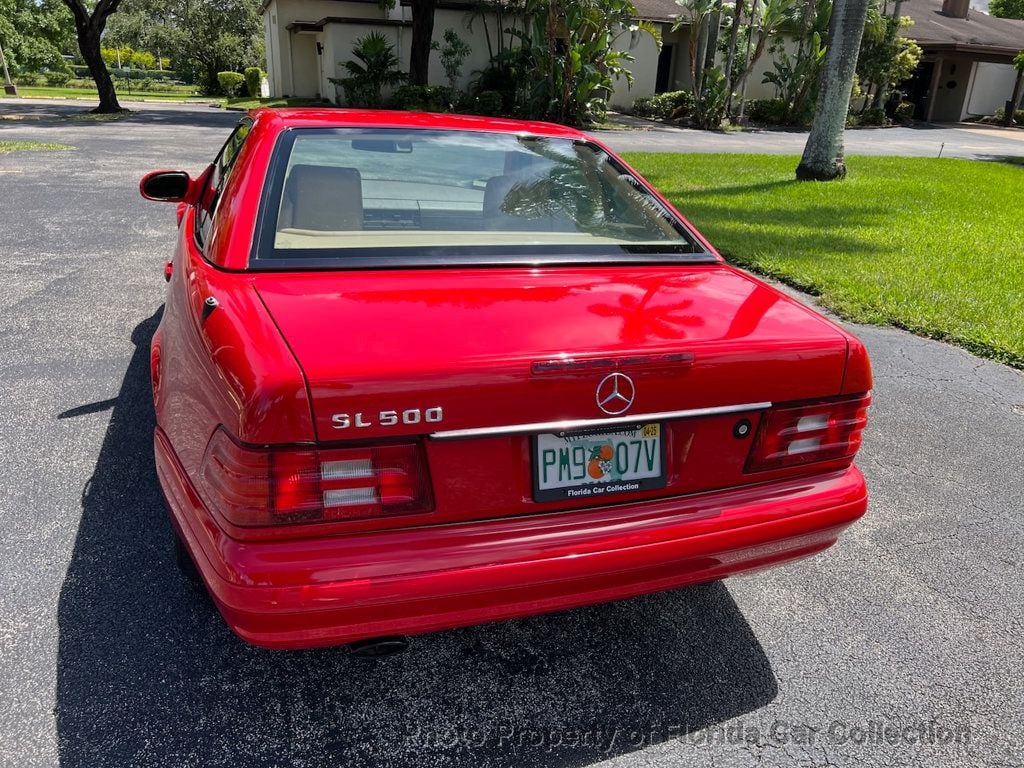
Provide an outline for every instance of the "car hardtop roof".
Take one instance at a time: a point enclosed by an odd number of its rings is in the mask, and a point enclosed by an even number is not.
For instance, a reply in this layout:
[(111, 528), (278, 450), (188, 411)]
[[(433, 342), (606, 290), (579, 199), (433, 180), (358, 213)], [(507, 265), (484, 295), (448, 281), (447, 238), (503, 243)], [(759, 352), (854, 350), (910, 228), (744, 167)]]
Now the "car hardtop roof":
[(496, 132), (512, 134), (526, 134), (575, 140), (586, 140), (587, 136), (578, 130), (552, 123), (466, 115), (422, 112), (333, 108), (260, 107), (249, 113), (256, 120), (268, 119), (282, 128), (337, 128), (354, 127), (399, 128)]

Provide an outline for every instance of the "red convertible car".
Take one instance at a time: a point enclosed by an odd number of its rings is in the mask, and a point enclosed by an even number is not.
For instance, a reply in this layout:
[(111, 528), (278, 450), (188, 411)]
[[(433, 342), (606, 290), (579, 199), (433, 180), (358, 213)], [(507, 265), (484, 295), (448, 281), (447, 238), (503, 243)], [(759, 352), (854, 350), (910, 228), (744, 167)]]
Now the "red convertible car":
[(365, 642), (367, 647), (387, 648), (389, 638), (568, 608), (717, 579), (810, 555), (825, 549), (866, 509), (866, 483), (854, 464), (870, 400), (871, 368), (863, 345), (843, 328), (727, 263), (655, 189), (598, 140), (557, 125), (461, 116), (326, 109), (260, 109), (242, 119), (211, 166), (195, 179), (180, 171), (154, 171), (140, 182), (144, 198), (178, 202), (178, 249), (164, 271), (169, 283), (163, 318), (151, 345), (156, 467), (177, 538), (180, 564), (197, 572), (232, 630), (249, 642), (276, 649)]

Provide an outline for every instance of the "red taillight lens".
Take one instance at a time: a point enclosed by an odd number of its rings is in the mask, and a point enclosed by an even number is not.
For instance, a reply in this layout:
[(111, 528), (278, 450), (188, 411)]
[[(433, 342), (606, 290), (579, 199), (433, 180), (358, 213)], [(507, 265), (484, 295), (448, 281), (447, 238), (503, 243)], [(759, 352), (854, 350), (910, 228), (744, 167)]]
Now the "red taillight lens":
[(867, 422), (867, 411), (870, 404), (870, 392), (861, 395), (803, 403), (774, 406), (767, 411), (760, 424), (745, 471), (751, 472), (770, 470), (816, 462), (850, 459), (860, 450), (862, 432)]
[(426, 464), (418, 444), (387, 445), (338, 449), (260, 449), (239, 445), (220, 429), (211, 439), (204, 459), (202, 479), (210, 500), (229, 523), (239, 526), (266, 526), (335, 521), (401, 514), (429, 512), (433, 507)]

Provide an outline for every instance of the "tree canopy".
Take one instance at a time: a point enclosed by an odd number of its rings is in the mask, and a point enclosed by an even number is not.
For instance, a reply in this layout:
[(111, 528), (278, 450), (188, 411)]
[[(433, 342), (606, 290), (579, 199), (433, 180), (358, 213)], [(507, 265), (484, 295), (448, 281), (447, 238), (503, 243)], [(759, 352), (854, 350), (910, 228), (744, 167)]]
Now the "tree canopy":
[(111, 17), (104, 42), (113, 46), (126, 46), (170, 58), (175, 71), (193, 73), (206, 89), (217, 88), (217, 73), (221, 71), (240, 71), (249, 66), (263, 66), (264, 45), (258, 0), (123, 0), (119, 12)]
[(0, 0), (0, 40), (8, 66), (13, 72), (67, 69), (62, 54), (67, 49), (74, 38), (74, 30), (71, 17), (66, 7), (58, 0)]
[(990, 0), (989, 7), (989, 11), (991, 15), (1004, 18), (1019, 19), (1024, 19), (1024, 0)]

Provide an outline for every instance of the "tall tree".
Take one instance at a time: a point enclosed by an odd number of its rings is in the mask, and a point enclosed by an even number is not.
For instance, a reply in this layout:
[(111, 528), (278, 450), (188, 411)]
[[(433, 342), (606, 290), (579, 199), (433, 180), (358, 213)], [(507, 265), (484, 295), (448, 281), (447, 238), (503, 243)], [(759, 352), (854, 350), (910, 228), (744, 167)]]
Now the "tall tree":
[(239, 71), (247, 66), (263, 66), (263, 32), (259, 12), (260, 0), (124, 0), (117, 16), (110, 22), (105, 41), (123, 44), (171, 58), (176, 71), (196, 77), (207, 92), (215, 92), (218, 87), (217, 73), (226, 70)]
[[(887, 26), (885, 46), (887, 51), (891, 50), (896, 44), (897, 34), (901, 27), (902, 18), (901, 13), (903, 0), (895, 0), (892, 16), (887, 22)], [(883, 73), (886, 77), (877, 86), (872, 104), (873, 108), (881, 108), (888, 93), (889, 88), (888, 75), (890, 74), (888, 66)]]
[(725, 74), (727, 78), (727, 91), (726, 112), (730, 113), (735, 84), (734, 71), (740, 28), (744, 11), (744, 0), (735, 0), (730, 28), (727, 59), (725, 67)]
[(992, 0), (989, 4), (989, 11), (993, 16), (1005, 18), (1018, 19), (1024, 19), (1024, 0)]
[(0, 0), (0, 45), (3, 49), (6, 62), (13, 75), (23, 71), (34, 72), (44, 68), (51, 70), (62, 70), (66, 68), (62, 55), (74, 38), (74, 27), (68, 10), (60, 0)]
[(109, 16), (116, 12), (121, 0), (98, 0), (90, 13), (83, 0), (63, 0), (72, 13), (74, 21), (79, 48), (97, 88), (100, 104), (93, 111), (97, 113), (115, 113), (124, 111), (118, 101), (112, 80), (100, 52), (101, 38)]
[(418, 0), (412, 4), (412, 36), (410, 52), (410, 61), (409, 80), (412, 85), (428, 85), (428, 80), (430, 54), (433, 48), (433, 34), (434, 20), (437, 0)]
[(802, 180), (831, 180), (844, 177), (846, 173), (844, 158), (843, 138), (857, 61), (869, 0), (835, 0), (830, 21), (828, 46), (822, 71), (816, 108), (811, 130), (800, 162), (796, 170), (796, 178)]
[(170, 54), (176, 70), (183, 65), (190, 65), (199, 69), (199, 79), (205, 90), (215, 92), (218, 87), (217, 72), (228, 70), (240, 70), (247, 66), (263, 66), (263, 39), (259, 0), (172, 0), (164, 3), (169, 15), (168, 23), (173, 31), (170, 37)]

